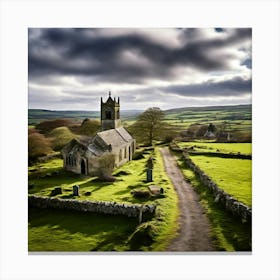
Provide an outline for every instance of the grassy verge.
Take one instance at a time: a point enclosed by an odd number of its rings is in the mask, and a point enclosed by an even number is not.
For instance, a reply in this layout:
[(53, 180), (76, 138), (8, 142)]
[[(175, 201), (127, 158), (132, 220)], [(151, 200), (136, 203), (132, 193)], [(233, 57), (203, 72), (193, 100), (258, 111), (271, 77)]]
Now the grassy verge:
[[(133, 219), (120, 218), (81, 213), (73, 215), (66, 211), (61, 212), (52, 210), (38, 210), (39, 215), (35, 215), (37, 210), (31, 210), (29, 218), (29, 247), (33, 250), (39, 250), (44, 251), (50, 248), (54, 251), (71, 250), (67, 247), (70, 243), (64, 240), (69, 240), (76, 239), (76, 222), (80, 219), (84, 220), (86, 225), (86, 221), (96, 220), (97, 222), (88, 224), (89, 228), (85, 230), (87, 236), (82, 234), (79, 238), (80, 240), (73, 248), (74, 251), (86, 251), (90, 248), (78, 245), (84, 243), (90, 242), (90, 247), (106, 251), (117, 250), (130, 250), (163, 251), (176, 233), (178, 212), (177, 197), (176, 193), (171, 183), (165, 173), (162, 159), (159, 152), (156, 148), (153, 153), (154, 161), (154, 180), (151, 184), (146, 182), (145, 166), (147, 159), (150, 155), (150, 151), (144, 152), (144, 158), (131, 161), (116, 170), (114, 174), (117, 179), (114, 183), (106, 183), (98, 181), (96, 177), (81, 177), (77, 175), (66, 172), (62, 169), (62, 160), (57, 159), (44, 163), (38, 164), (29, 168), (29, 193), (46, 196), (50, 196), (51, 190), (56, 186), (61, 186), (63, 190), (63, 194), (55, 196), (62, 198), (73, 198), (72, 193), (72, 189), (73, 185), (80, 185), (80, 195), (77, 199), (112, 201), (127, 203), (152, 204), (157, 204), (157, 213), (154, 219), (138, 226)], [(143, 199), (133, 197), (131, 191), (137, 189), (147, 189), (148, 185), (156, 184), (164, 189), (164, 195), (161, 197), (151, 197)], [(55, 239), (48, 239), (50, 244), (43, 242), (44, 236), (51, 236), (55, 234)], [(99, 223), (98, 232), (90, 229), (97, 223)], [(113, 231), (107, 234), (106, 233), (111, 224)], [(53, 219), (54, 214), (62, 217), (58, 219)], [(123, 231), (121, 230), (125, 224), (129, 228)], [(56, 221), (52, 227), (49, 226), (52, 220)], [(123, 244), (119, 244), (118, 239), (123, 240)], [(99, 246), (100, 240), (103, 240), (102, 246)], [(101, 233), (104, 226), (104, 237)], [(107, 236), (109, 235), (108, 244), (106, 244)], [(113, 235), (115, 231), (116, 235), (114, 239)], [(73, 228), (70, 224), (72, 219)], [(120, 231), (115, 229), (120, 227)]]
[(198, 166), (221, 188), (234, 197), (238, 200), (251, 207), (252, 205), (252, 162), (251, 160), (238, 159), (222, 158), (217, 157), (197, 156), (191, 156), (192, 161)]
[(200, 195), (200, 200), (206, 212), (211, 224), (211, 232), (213, 237), (216, 241), (217, 246), (218, 250), (223, 251), (251, 251), (251, 224), (244, 224), (238, 219), (233, 216), (216, 203), (215, 203), (211, 192), (205, 187), (201, 183), (198, 178), (193, 172), (193, 171), (186, 167), (182, 159), (178, 159), (178, 163), (185, 177), (192, 185)]

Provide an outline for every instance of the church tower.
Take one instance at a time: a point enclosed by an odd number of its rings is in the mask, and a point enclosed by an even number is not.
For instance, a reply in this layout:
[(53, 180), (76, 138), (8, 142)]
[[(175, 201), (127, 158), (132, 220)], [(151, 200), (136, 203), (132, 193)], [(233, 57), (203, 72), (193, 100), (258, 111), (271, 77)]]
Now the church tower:
[(109, 96), (106, 102), (103, 103), (102, 96), (101, 99), (101, 117), (102, 131), (117, 128), (121, 126), (120, 113), (120, 104), (119, 97), (117, 101), (116, 102), (116, 98), (112, 99), (111, 94), (111, 92), (109, 92)]

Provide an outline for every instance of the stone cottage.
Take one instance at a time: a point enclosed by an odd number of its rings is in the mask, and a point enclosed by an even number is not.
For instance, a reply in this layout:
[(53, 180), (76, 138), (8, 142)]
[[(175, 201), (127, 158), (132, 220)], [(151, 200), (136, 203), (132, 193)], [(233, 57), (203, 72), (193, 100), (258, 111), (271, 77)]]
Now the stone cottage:
[(101, 117), (102, 131), (97, 133), (94, 137), (87, 139), (74, 139), (67, 144), (62, 150), (64, 164), (64, 168), (69, 171), (79, 174), (90, 175), (95, 175), (98, 167), (98, 158), (105, 153), (112, 153), (115, 157), (114, 165), (117, 167), (131, 160), (136, 148), (136, 143), (132, 136), (127, 132), (125, 128), (121, 126), (120, 113), (120, 100), (112, 99), (110, 92), (106, 103), (101, 99)]

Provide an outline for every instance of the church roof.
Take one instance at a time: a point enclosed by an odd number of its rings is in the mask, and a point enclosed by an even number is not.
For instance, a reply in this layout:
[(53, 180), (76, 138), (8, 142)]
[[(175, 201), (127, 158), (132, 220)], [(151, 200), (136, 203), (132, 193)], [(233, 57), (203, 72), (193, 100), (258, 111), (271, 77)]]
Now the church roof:
[(126, 142), (128, 142), (132, 140), (133, 140), (132, 136), (128, 133), (126, 129), (122, 127), (118, 127), (120, 128), (116, 128), (117, 131)]
[(97, 134), (107, 145), (111, 145), (113, 147), (111, 148), (122, 146), (129, 142), (133, 139), (127, 131), (122, 127), (119, 127), (121, 128), (107, 130), (97, 133)]

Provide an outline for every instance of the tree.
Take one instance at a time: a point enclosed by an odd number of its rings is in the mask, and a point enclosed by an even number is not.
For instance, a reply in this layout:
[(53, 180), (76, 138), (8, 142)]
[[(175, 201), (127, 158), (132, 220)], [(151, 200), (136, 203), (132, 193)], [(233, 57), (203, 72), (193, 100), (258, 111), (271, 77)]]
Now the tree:
[(32, 132), (28, 137), (28, 155), (29, 163), (36, 160), (38, 157), (47, 155), (48, 154), (52, 152), (50, 141), (43, 135), (37, 132)]
[(162, 140), (166, 135), (166, 131), (167, 123), (164, 122), (164, 113), (160, 108), (154, 107), (146, 110), (146, 111), (139, 115), (137, 120), (129, 129), (132, 134), (136, 137), (138, 142), (143, 142), (148, 145), (152, 145), (153, 141), (156, 140)]

